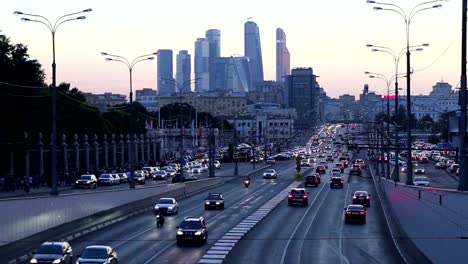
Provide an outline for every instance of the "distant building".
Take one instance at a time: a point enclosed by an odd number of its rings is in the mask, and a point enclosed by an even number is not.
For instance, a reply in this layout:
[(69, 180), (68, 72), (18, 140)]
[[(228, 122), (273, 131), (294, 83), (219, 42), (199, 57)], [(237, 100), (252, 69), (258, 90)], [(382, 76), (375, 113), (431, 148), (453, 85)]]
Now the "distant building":
[(85, 97), (86, 101), (86, 103), (94, 106), (98, 108), (99, 108), (99, 110), (103, 112), (107, 111), (110, 106), (118, 105), (127, 103), (126, 97), (125, 95), (109, 93), (99, 94), (87, 93), (83, 93)]
[(158, 96), (157, 91), (150, 88), (144, 88), (141, 90), (136, 90), (136, 101), (143, 105), (145, 107), (148, 112), (157, 112), (158, 110)]
[[(191, 91), (191, 57), (187, 50), (181, 50), (177, 56), (176, 75), (176, 81), (178, 85), (182, 88), (184, 93)], [(177, 87), (177, 84), (176, 87), (176, 92), (180, 92)]]
[(314, 74), (312, 68), (296, 68), (292, 70), (291, 75), (287, 75), (288, 99), (288, 107), (297, 109), (298, 118), (295, 124), (297, 129), (311, 129), (316, 127), (320, 123), (319, 102), (320, 90)]
[(285, 82), (286, 76), (290, 74), (290, 54), (288, 49), (286, 45), (286, 35), (282, 29), (277, 27), (276, 32), (276, 81), (279, 82)]
[(345, 104), (351, 104), (355, 102), (355, 96), (347, 94), (344, 94), (339, 96), (339, 102), (340, 100), (343, 104), (347, 105)]
[(247, 99), (255, 104), (260, 102), (265, 103), (274, 103), (279, 104), (283, 107), (287, 107), (286, 96), (287, 91), (284, 84), (273, 81), (264, 81), (262, 82), (257, 82), (253, 90), (247, 93)]
[(252, 82), (259, 82), (264, 80), (263, 69), (262, 54), (260, 38), (259, 29), (256, 23), (252, 21), (247, 21), (244, 25), (244, 55), (249, 58), (250, 62), (250, 69)]
[(197, 80), (195, 84), (195, 92), (200, 93), (208, 92), (210, 89), (210, 84), (209, 61), (209, 54), (210, 49), (209, 42), (206, 38), (198, 38), (195, 43), (195, 58), (194, 65), (195, 77)]
[(212, 70), (210, 74), (212, 75), (214, 81), (214, 85), (209, 89), (214, 90), (220, 90), (228, 92), (241, 93), (246, 93), (252, 89), (252, 84), (250, 72), (250, 66), (249, 59), (245, 57), (236, 57), (233, 56), (229, 57), (220, 57), (214, 60), (211, 65)]
[(209, 86), (211, 90), (214, 85), (215, 80), (214, 77), (213, 70), (214, 70), (211, 66), (214, 60), (215, 60), (220, 57), (220, 30), (216, 29), (211, 29), (206, 31), (206, 40), (208, 41), (209, 45), (209, 70), (210, 74), (209, 79), (210, 77)]
[[(194, 93), (187, 95), (182, 96), (182, 103), (187, 103), (194, 107), (197, 111), (210, 113), (216, 116), (227, 116), (244, 111), (246, 107), (246, 97), (240, 96), (200, 96)], [(180, 97), (160, 97), (159, 100), (161, 108), (168, 104), (180, 103)]]
[(159, 49), (158, 52), (157, 70), (158, 86), (158, 94), (161, 96), (168, 96), (172, 95), (175, 91), (174, 79), (173, 72), (173, 54), (172, 50), (166, 49)]

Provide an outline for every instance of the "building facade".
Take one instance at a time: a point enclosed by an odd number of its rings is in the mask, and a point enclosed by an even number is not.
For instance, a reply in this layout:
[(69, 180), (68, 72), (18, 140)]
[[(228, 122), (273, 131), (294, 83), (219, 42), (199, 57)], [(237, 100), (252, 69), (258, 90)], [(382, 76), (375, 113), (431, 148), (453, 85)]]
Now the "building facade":
[(195, 77), (197, 80), (195, 84), (195, 92), (200, 93), (208, 92), (210, 88), (210, 84), (209, 61), (209, 54), (210, 49), (209, 42), (206, 38), (198, 38), (195, 43), (195, 56), (194, 65)]
[(101, 111), (103, 112), (107, 111), (110, 106), (118, 105), (127, 103), (126, 97), (125, 95), (109, 93), (99, 94), (87, 93), (83, 93), (84, 96), (86, 100), (86, 103), (96, 107)]
[(215, 81), (213, 71), (215, 70), (211, 66), (216, 59), (220, 57), (220, 30), (216, 29), (211, 29), (206, 31), (206, 40), (208, 41), (209, 45), (209, 70), (210, 74), (209, 79), (210, 77), (209, 86), (211, 90), (214, 86)]
[(144, 88), (141, 90), (137, 90), (135, 91), (136, 95), (136, 101), (143, 105), (149, 113), (150, 112), (157, 112), (158, 110), (158, 95), (157, 91), (150, 88)]
[(174, 79), (173, 72), (173, 51), (169, 49), (159, 49), (158, 52), (157, 70), (158, 86), (158, 94), (161, 96), (168, 96), (172, 95), (175, 91)]
[(188, 52), (187, 50), (182, 50), (178, 52), (177, 59), (176, 58), (177, 63), (176, 68), (176, 92), (180, 92), (178, 86), (183, 89), (183, 93), (187, 93), (187, 92), (191, 91), (191, 56)]
[(286, 35), (284, 31), (280, 28), (277, 28), (276, 31), (276, 81), (279, 82), (285, 82), (286, 78), (286, 76), (290, 74), (290, 54), (288, 49), (286, 45)]
[(297, 129), (311, 129), (316, 127), (319, 123), (320, 118), (319, 107), (319, 87), (314, 74), (312, 68), (296, 68), (292, 70), (291, 75), (287, 75), (288, 99), (288, 107), (297, 109), (298, 119), (295, 124)]
[(252, 21), (247, 21), (244, 25), (244, 55), (249, 58), (250, 62), (250, 69), (252, 82), (259, 82), (264, 80), (263, 69), (262, 52), (260, 38), (259, 29), (256, 23)]
[(213, 90), (240, 93), (246, 93), (252, 89), (252, 84), (250, 72), (250, 66), (249, 59), (245, 57), (236, 57), (232, 56), (230, 57), (220, 57), (214, 60), (210, 66), (212, 70), (210, 75), (214, 81), (213, 86), (209, 89)]
[(247, 98), (249, 102), (256, 103), (274, 103), (279, 104), (283, 107), (287, 107), (286, 96), (286, 91), (285, 86), (282, 82), (268, 81), (262, 81), (264, 82), (259, 82), (255, 84), (255, 88), (247, 93)]

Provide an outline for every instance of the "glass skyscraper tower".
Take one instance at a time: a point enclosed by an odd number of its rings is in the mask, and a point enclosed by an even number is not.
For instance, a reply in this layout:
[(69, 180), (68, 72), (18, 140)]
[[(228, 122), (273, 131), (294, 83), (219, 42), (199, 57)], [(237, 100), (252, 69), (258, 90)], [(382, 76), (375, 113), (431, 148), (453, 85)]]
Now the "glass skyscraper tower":
[[(191, 81), (191, 57), (187, 50), (180, 50), (177, 56), (176, 63), (176, 81), (181, 88), (182, 88), (184, 93), (185, 93), (191, 90), (190, 79)], [(178, 89), (177, 92), (179, 92)]]
[(250, 59), (251, 79), (253, 83), (260, 82), (264, 80), (263, 69), (262, 56), (261, 45), (260, 40), (259, 29), (256, 23), (252, 21), (247, 21), (244, 25), (244, 55)]
[(290, 54), (286, 45), (286, 35), (282, 29), (277, 27), (276, 32), (276, 81), (279, 82), (285, 82), (286, 76), (290, 74)]
[(171, 96), (175, 91), (174, 87), (173, 64), (173, 51), (169, 49), (158, 49), (157, 63), (158, 93), (159, 96)]

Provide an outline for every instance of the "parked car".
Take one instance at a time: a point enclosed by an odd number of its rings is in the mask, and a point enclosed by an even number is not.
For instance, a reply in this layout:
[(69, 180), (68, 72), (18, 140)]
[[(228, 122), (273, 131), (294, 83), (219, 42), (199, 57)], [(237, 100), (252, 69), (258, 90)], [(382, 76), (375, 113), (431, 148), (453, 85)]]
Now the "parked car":
[(81, 253), (78, 257), (76, 264), (102, 263), (111, 264), (117, 264), (117, 254), (113, 248), (109, 246), (99, 245), (94, 245), (90, 246), (87, 246)]
[(118, 177), (119, 175), (120, 183), (122, 183), (128, 182), (128, 175), (125, 173), (117, 173)]
[(71, 247), (68, 242), (43, 242), (37, 250), (33, 252), (33, 255), (29, 263), (40, 263), (61, 264), (72, 264), (73, 256), (73, 251)]
[(96, 176), (92, 174), (87, 174), (89, 175), (82, 175), (75, 183), (75, 187), (78, 188), (96, 188), (97, 186), (97, 180)]

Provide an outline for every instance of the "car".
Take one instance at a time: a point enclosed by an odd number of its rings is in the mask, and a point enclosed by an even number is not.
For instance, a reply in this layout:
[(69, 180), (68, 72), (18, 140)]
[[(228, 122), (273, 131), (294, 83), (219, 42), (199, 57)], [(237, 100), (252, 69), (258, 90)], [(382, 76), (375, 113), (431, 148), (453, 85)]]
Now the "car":
[(369, 207), (370, 205), (370, 196), (367, 191), (355, 191), (355, 192), (352, 197), (352, 204), (360, 204)]
[(424, 176), (418, 176), (413, 178), (413, 184), (417, 186), (430, 186), (430, 182), (428, 178)]
[(460, 165), (456, 163), (455, 163), (451, 165), (450, 166), (449, 170), (451, 173), (455, 173), (459, 167)]
[(159, 170), (155, 168), (157, 167), (142, 167), (142, 170), (144, 170), (148, 172), (149, 177), (153, 177), (154, 172), (158, 171)]
[(91, 174), (84, 174), (86, 175), (81, 175), (81, 176), (75, 183), (75, 187), (78, 188), (97, 188), (97, 179), (95, 175)]
[(424, 156), (422, 157), (421, 157), (419, 161), (421, 162), (419, 163), (425, 164), (429, 163), (429, 158), (425, 156)]
[(425, 174), (425, 169), (423, 168), (416, 168), (415, 170), (414, 168), (414, 173), (417, 174)]
[(328, 168), (328, 163), (325, 161), (321, 161), (320, 160), (319, 165), (323, 165), (327, 170)]
[(124, 183), (128, 182), (128, 175), (125, 173), (117, 173), (118, 177), (119, 175), (120, 183)]
[(176, 174), (176, 170), (174, 169), (167, 169), (165, 170), (166, 174), (166, 177), (170, 176), (171, 177), (175, 175)]
[(332, 175), (330, 179), (330, 188), (336, 188), (334, 187), (344, 188), (344, 180), (342, 176), (338, 176)]
[(316, 173), (325, 174), (326, 172), (326, 167), (322, 165), (318, 165), (316, 168)]
[(345, 214), (345, 223), (347, 224), (353, 222), (351, 221), (356, 221), (360, 222), (363, 224), (367, 223), (366, 222), (366, 210), (363, 205), (353, 204), (351, 204), (344, 208)]
[(310, 167), (309, 159), (302, 159), (300, 162), (300, 166), (303, 167)]
[(156, 216), (157, 213), (168, 214), (172, 214), (174, 215), (178, 213), (179, 206), (175, 198), (160, 198), (158, 202), (154, 207), (154, 212)]
[(162, 180), (166, 179), (167, 173), (165, 170), (159, 170), (161, 171), (157, 171), (153, 173), (153, 180), (158, 180), (158, 179)]
[(352, 164), (350, 168), (350, 175), (357, 174), (357, 175), (361, 175), (362, 171), (361, 173), (361, 167), (360, 165), (355, 163), (356, 164)]
[(204, 170), (202, 166), (203, 165), (196, 165), (192, 167), (192, 171), (190, 172), (195, 173), (199, 174), (204, 172)]
[(325, 155), (322, 153), (320, 153), (316, 156), (319, 158), (325, 158)]
[(320, 183), (320, 174), (311, 174), (313, 175), (306, 176), (304, 180), (304, 185), (305, 187), (312, 186), (318, 186)]
[(214, 163), (215, 169), (221, 169), (221, 164), (219, 160), (215, 160)]
[(205, 221), (203, 217), (185, 217), (180, 226), (177, 226), (177, 246), (181, 246), (185, 242), (199, 242), (206, 243), (208, 238), (208, 230)]
[(101, 176), (99, 176), (98, 183), (98, 185), (114, 185), (115, 183), (115, 179), (113, 175), (108, 173), (104, 173), (106, 174), (101, 174)]
[(443, 169), (447, 168), (447, 164), (444, 162), (441, 161), (437, 162), (434, 166), (434, 168), (439, 169)]
[(76, 264), (102, 263), (111, 264), (117, 264), (117, 253), (112, 247), (103, 245), (90, 245), (92, 246), (87, 246), (81, 253), (78, 257)]
[(274, 157), (270, 157), (266, 159), (266, 164), (276, 164), (276, 161)]
[(55, 242), (49, 241), (51, 242), (45, 242), (41, 244), (37, 250), (33, 252), (33, 256), (30, 260), (30, 263), (41, 263), (60, 264), (72, 264), (73, 256), (73, 250), (68, 242)]
[(214, 208), (215, 209), (224, 209), (225, 205), (224, 200), (222, 193), (209, 193), (207, 198), (205, 200), (205, 208), (206, 210)]
[(290, 206), (296, 203), (299, 203), (305, 206), (309, 205), (308, 204), (308, 198), (309, 196), (307, 191), (303, 188), (292, 188), (290, 192), (288, 194), (288, 206)]
[(337, 174), (342, 174), (342, 172), (340, 168), (333, 168), (330, 172), (330, 174), (339, 173)]
[(334, 162), (334, 157), (332, 155), (328, 155), (326, 159), (327, 162)]
[(135, 184), (139, 184), (144, 185), (146, 180), (146, 179), (145, 175), (141, 173), (136, 173), (135, 171), (134, 176), (134, 182)]
[(357, 164), (359, 164), (361, 168), (365, 168), (365, 161), (362, 159), (356, 159), (354, 163)]
[(263, 174), (263, 178), (266, 179), (271, 179), (275, 178), (275, 179), (277, 178), (277, 174), (275, 170), (273, 169), (266, 169)]
[(342, 171), (343, 173), (345, 168), (343, 163), (335, 163), (334, 166), (334, 168), (336, 168), (340, 169), (341, 173)]

